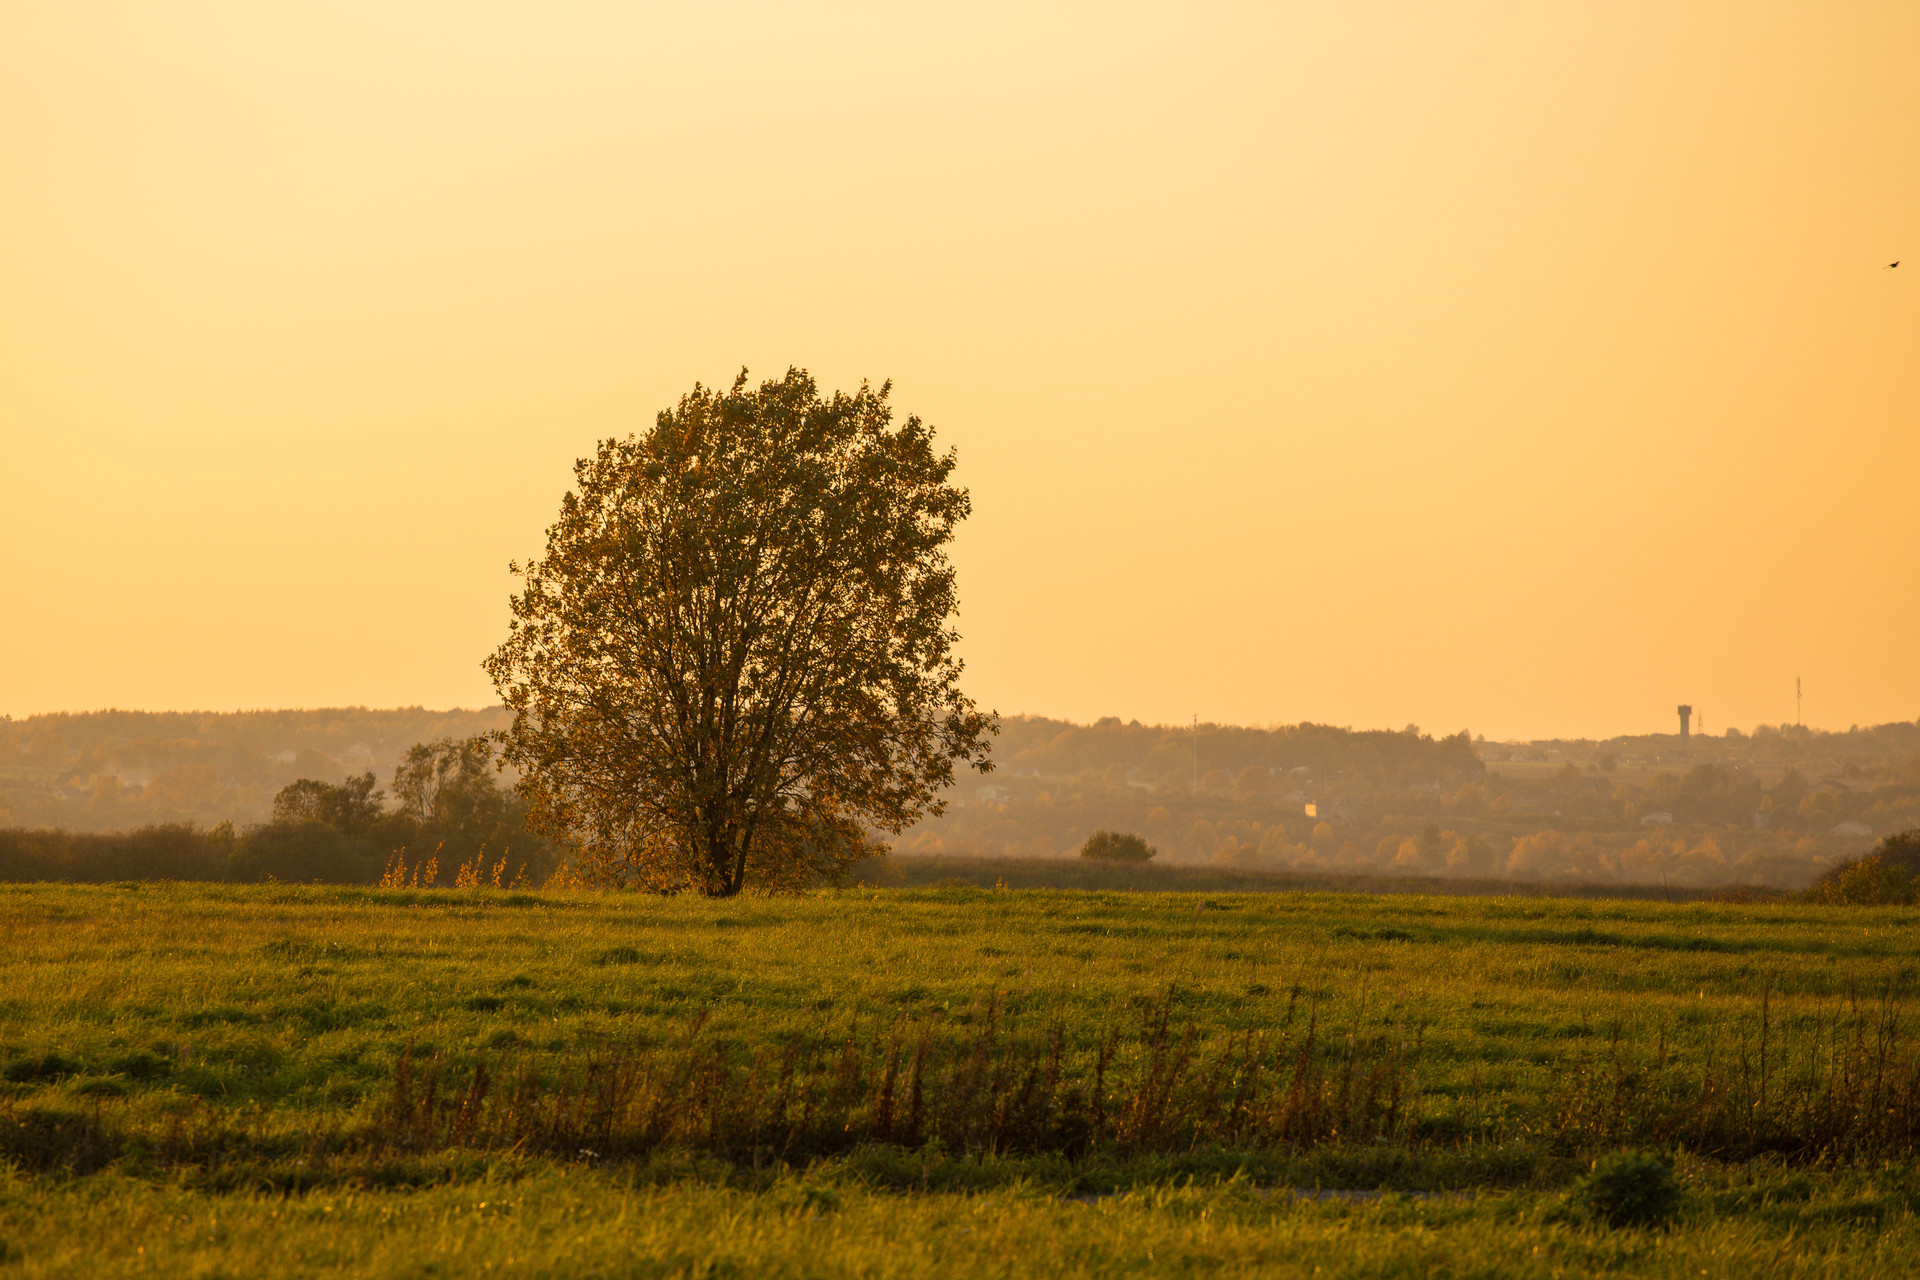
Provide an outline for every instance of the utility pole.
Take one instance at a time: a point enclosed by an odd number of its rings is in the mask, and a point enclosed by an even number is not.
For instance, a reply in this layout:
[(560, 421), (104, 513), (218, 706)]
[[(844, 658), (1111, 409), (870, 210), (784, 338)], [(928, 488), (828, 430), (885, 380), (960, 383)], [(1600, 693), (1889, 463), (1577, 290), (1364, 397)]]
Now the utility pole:
[(1193, 717), (1192, 740), (1193, 762), (1193, 793), (1197, 795), (1198, 786), (1197, 759), (1197, 712)]
[(1796, 676), (1796, 727), (1801, 726), (1802, 696), (1801, 677)]

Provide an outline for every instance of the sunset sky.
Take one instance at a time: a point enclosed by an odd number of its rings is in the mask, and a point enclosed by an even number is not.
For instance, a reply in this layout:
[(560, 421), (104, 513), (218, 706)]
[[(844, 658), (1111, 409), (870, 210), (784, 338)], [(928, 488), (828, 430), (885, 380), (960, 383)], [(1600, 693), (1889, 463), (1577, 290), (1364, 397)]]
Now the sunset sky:
[(849, 4), (141, 3), (0, 6), (0, 538), (9, 568), (0, 628), (0, 711), (485, 703), (493, 693), (478, 664), (506, 630), (507, 561), (538, 552), (577, 459), (600, 437), (640, 430), (692, 384), (808, 367), (828, 388), (884, 379), (957, 450), (975, 511), (957, 547), (969, 691), (1002, 714), (1468, 729), (1497, 738), (1667, 731), (1684, 700), (1717, 731), (1791, 719), (1800, 675), (1808, 723), (1833, 728), (1920, 716), (1920, 14), (1914, 1), (1797, 3)]

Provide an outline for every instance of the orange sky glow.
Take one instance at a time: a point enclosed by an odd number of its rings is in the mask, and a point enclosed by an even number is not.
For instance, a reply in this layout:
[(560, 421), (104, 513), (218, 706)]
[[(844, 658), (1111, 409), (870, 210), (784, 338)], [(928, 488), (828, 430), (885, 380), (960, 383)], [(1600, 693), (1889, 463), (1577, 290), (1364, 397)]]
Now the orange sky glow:
[(508, 560), (537, 553), (577, 459), (600, 437), (638, 430), (693, 384), (808, 367), (828, 388), (884, 379), (957, 450), (975, 511), (957, 546), (969, 691), (1004, 714), (1469, 729), (1494, 737), (1665, 732), (1688, 701), (1714, 731), (1794, 719), (1794, 677), (1805, 678), (1807, 722), (1831, 729), (1920, 715), (1920, 4), (1890, 3), (1202, 3), (208, 4), (141, 1), (0, 9), (0, 539), (10, 565), (0, 627), (0, 711), (488, 703), (480, 660), (505, 633)]

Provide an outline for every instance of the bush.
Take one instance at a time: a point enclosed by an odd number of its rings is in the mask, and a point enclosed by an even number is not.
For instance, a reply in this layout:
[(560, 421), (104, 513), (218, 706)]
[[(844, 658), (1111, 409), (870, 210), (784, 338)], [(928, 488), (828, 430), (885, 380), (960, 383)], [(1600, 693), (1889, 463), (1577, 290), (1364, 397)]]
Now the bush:
[(1625, 1150), (1611, 1153), (1594, 1160), (1590, 1173), (1575, 1184), (1571, 1194), (1572, 1203), (1586, 1215), (1615, 1227), (1666, 1225), (1676, 1214), (1681, 1200), (1681, 1188), (1671, 1171), (1657, 1157), (1641, 1151)]
[(1805, 893), (1805, 901), (1829, 905), (1902, 905), (1911, 903), (1914, 899), (1912, 876), (1896, 866), (1890, 865), (1876, 854), (1841, 862), (1821, 876)]
[(232, 863), (232, 877), (246, 883), (273, 880), (300, 883), (373, 884), (379, 881), (386, 858), (384, 851), (369, 839), (348, 836), (332, 826), (315, 821), (271, 823), (249, 829), (241, 839)]
[(231, 831), (223, 826), (210, 831), (188, 823), (152, 825), (128, 832), (79, 832), (61, 829), (0, 828), (0, 882), (61, 881), (99, 883), (141, 879), (194, 880), (226, 880)]
[(1915, 901), (1916, 877), (1920, 877), (1920, 828), (1887, 836), (1872, 854), (1840, 862), (1822, 875), (1803, 895), (1807, 902), (1830, 905), (1908, 905)]
[(1137, 834), (1124, 834), (1102, 830), (1094, 833), (1081, 848), (1080, 855), (1084, 858), (1113, 862), (1144, 862), (1153, 858), (1158, 851)]

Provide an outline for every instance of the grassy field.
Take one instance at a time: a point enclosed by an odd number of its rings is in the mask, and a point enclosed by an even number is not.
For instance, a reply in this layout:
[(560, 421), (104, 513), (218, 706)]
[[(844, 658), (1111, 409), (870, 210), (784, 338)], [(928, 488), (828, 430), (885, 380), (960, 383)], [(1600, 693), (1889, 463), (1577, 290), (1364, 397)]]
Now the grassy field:
[(863, 881), (885, 888), (994, 888), (1222, 894), (1312, 891), (1336, 894), (1564, 898), (1682, 902), (1789, 902), (1796, 896), (1784, 890), (1754, 885), (1684, 886), (1567, 880), (1548, 881), (1328, 870), (1319, 871), (1260, 869), (1203, 864), (1106, 862), (1078, 857), (1016, 858), (936, 854), (887, 858), (861, 868)]
[[(726, 902), (608, 896), (282, 887), (41, 885), (0, 887), (0, 1275), (1163, 1274), (1205, 1270), (1267, 1274), (1910, 1274), (1920, 1256), (1916, 1048), (1908, 1039), (1920, 942), (1913, 910), (1317, 894), (1206, 895), (893, 888)], [(1681, 1174), (1686, 1196), (1671, 1230), (1611, 1229), (1570, 1210), (1567, 1191), (1595, 1156), (1625, 1145), (1658, 1149)]]

